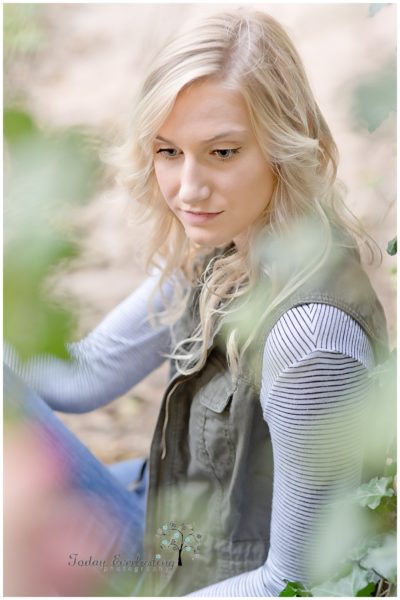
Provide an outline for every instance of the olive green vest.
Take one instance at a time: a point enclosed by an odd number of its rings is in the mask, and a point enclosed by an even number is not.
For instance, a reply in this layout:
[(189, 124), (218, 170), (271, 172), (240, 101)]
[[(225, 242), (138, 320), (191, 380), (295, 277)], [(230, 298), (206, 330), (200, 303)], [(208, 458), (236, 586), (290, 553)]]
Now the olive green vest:
[[(227, 366), (223, 344), (217, 335), (209, 349), (208, 360), (200, 372), (190, 376), (177, 375), (172, 364), (171, 378), (164, 395), (152, 442), (149, 463), (149, 479), (145, 541), (145, 559), (159, 555), (166, 560), (174, 560), (174, 568), (160, 575), (154, 570), (143, 575), (143, 586), (137, 595), (181, 596), (208, 585), (256, 568), (265, 562), (269, 548), (273, 471), (273, 460), (269, 428), (263, 417), (260, 401), (261, 369), (266, 338), (276, 322), (290, 308), (305, 303), (324, 303), (338, 307), (358, 322), (372, 342), (378, 363), (385, 359), (387, 350), (386, 325), (383, 310), (360, 264), (358, 252), (344, 249), (340, 257), (325, 271), (312, 278), (274, 311), (266, 323), (261, 327), (248, 359), (237, 382), (233, 382)], [(182, 565), (178, 565), (178, 553), (162, 551), (157, 533), (162, 526), (171, 522), (194, 526), (194, 532), (202, 536), (198, 556), (193, 558), (193, 551), (182, 552)], [(197, 322), (197, 304), (198, 289), (194, 289), (186, 311), (174, 328), (179, 339), (184, 339), (191, 334)]]

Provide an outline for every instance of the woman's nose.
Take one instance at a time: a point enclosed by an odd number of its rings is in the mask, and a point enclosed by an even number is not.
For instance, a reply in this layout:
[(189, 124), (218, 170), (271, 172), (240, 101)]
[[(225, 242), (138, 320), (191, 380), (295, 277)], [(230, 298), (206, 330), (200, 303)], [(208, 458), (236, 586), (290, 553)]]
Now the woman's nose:
[(209, 182), (206, 181), (205, 175), (200, 166), (192, 161), (185, 160), (180, 175), (179, 200), (183, 203), (197, 203), (206, 200), (210, 194), (210, 187)]

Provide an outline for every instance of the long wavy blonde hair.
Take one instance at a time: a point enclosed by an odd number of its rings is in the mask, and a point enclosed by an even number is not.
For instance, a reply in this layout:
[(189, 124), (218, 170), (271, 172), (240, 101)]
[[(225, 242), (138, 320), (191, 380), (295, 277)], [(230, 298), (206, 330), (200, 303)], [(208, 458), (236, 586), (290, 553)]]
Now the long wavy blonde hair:
[[(170, 357), (175, 359), (178, 371), (185, 374), (191, 374), (201, 369), (205, 363), (210, 343), (229, 315), (236, 310), (236, 299), (249, 297), (261, 274), (270, 281), (270, 292), (257, 325), (268, 317), (272, 310), (321, 267), (331, 251), (333, 228), (349, 232), (355, 248), (360, 242), (368, 249), (370, 260), (375, 256), (373, 244), (356, 219), (344, 206), (345, 187), (337, 178), (338, 151), (328, 126), (315, 100), (299, 56), (283, 27), (269, 15), (254, 9), (243, 8), (207, 17), (173, 37), (158, 53), (138, 95), (128, 141), (116, 148), (109, 157), (119, 170), (117, 180), (127, 186), (135, 206), (135, 213), (142, 209), (142, 219), (151, 219), (152, 225), (147, 250), (147, 266), (155, 265), (161, 267), (160, 290), (165, 280), (179, 272), (184, 278), (175, 278), (175, 293), (166, 313), (173, 322), (183, 311), (193, 286), (198, 288), (198, 325), (189, 338), (178, 341)], [(231, 244), (210, 254), (213, 249), (196, 247), (187, 237), (183, 227), (164, 201), (156, 179), (153, 162), (153, 144), (159, 129), (169, 114), (180, 91), (194, 81), (210, 77), (243, 94), (258, 142), (277, 179), (270, 202), (251, 232), (245, 245), (239, 249)], [(283, 239), (290, 234), (291, 226), (307, 216), (319, 222), (324, 233), (318, 245), (318, 252), (313, 251), (305, 267), (292, 273), (287, 281), (279, 278), (274, 260), (254, 261), (256, 240)], [(245, 340), (234, 326), (226, 337), (226, 353), (231, 372), (237, 376), (240, 358), (254, 339), (256, 326), (247, 330)]]

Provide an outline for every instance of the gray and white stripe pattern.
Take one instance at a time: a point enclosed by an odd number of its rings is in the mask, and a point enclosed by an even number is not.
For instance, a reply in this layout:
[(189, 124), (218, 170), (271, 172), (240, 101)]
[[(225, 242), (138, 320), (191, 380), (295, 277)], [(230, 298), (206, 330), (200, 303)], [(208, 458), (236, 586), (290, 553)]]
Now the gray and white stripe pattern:
[[(342, 492), (359, 484), (361, 464), (360, 421), (366, 415), (368, 403), (368, 370), (373, 367), (373, 355), (371, 345), (359, 325), (349, 316), (335, 307), (321, 304), (309, 304), (293, 308), (282, 316), (269, 335), (265, 345), (261, 397), (263, 414), (271, 433), (274, 457), (274, 485), (269, 554), (265, 564), (257, 569), (214, 584), (190, 594), (201, 596), (277, 596), (284, 586), (283, 579), (307, 582), (315, 529), (320, 515), (324, 513), (329, 502)], [(132, 294), (111, 312), (87, 338), (69, 347), (74, 361), (67, 363), (43, 356), (21, 366), (12, 350), (5, 346), (4, 361), (41, 395), (53, 409), (68, 412), (85, 412), (105, 404), (127, 391), (163, 362), (163, 354), (170, 351), (171, 340), (168, 327), (151, 328), (147, 312), (147, 298), (155, 283), (154, 277), (148, 279)], [(156, 299), (157, 311), (162, 309), (161, 298)]]
[[(83, 339), (68, 345), (71, 361), (60, 360), (52, 356), (39, 355), (22, 364), (11, 347), (6, 344), (4, 348), (4, 362), (38, 393), (53, 410), (69, 413), (80, 413), (92, 411), (112, 401), (125, 393), (163, 363), (165, 359), (162, 355), (171, 349), (169, 326), (152, 327), (148, 316), (147, 301), (160, 274), (156, 273), (153, 277), (148, 277), (139, 287), (108, 314), (98, 326)], [(154, 307), (157, 312), (163, 309), (161, 294), (156, 294)], [(169, 280), (162, 289), (168, 298), (172, 292), (172, 286)]]
[(269, 553), (265, 564), (255, 570), (206, 587), (189, 595), (240, 597), (277, 596), (285, 586), (284, 579), (308, 583), (311, 578), (310, 567), (318, 572), (315, 535), (320, 519), (328, 509), (328, 504), (359, 484), (361, 476), (362, 452), (362, 419), (367, 417), (370, 380), (367, 372), (374, 365), (371, 345), (361, 328), (352, 318), (335, 307), (321, 304), (309, 304), (293, 308), (282, 316), (269, 335), (265, 345), (261, 399), (263, 413), (271, 434), (274, 458), (274, 482)]

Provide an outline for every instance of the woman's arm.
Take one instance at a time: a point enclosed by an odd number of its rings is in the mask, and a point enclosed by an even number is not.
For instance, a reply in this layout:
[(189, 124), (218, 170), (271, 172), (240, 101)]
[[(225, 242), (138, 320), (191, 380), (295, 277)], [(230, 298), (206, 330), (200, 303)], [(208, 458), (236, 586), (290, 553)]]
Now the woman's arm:
[(261, 399), (264, 417), (270, 429), (274, 459), (274, 478), (270, 544), (267, 560), (261, 567), (199, 590), (189, 595), (210, 596), (278, 596), (285, 586), (284, 579), (310, 583), (310, 567), (317, 568), (311, 557), (315, 549), (315, 534), (320, 518), (330, 503), (345, 492), (360, 485), (362, 458), (361, 422), (367, 413), (370, 381), (367, 370), (373, 366), (372, 350), (367, 338), (357, 323), (341, 311), (331, 306), (311, 304), (294, 308), (286, 313), (272, 330), (265, 347)]
[[(149, 321), (147, 305), (148, 298), (159, 277), (159, 272), (155, 272), (152, 276), (148, 277), (141, 286), (109, 313), (101, 323), (86, 337), (78, 342), (69, 344), (67, 348), (71, 358), (70, 362), (61, 360), (54, 357), (41, 355), (22, 363), (10, 347), (6, 345), (4, 355), (5, 363), (13, 370), (45, 400), (52, 409), (64, 412), (78, 413), (90, 411), (108, 403), (126, 392), (165, 361), (163, 354), (170, 351), (170, 334), (168, 326), (158, 325), (153, 328)], [(161, 311), (163, 307), (161, 294), (157, 293), (154, 304), (156, 311)], [(163, 285), (164, 294), (169, 298), (172, 291), (172, 280)]]

